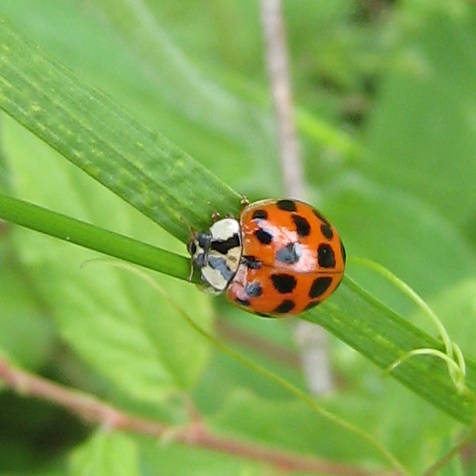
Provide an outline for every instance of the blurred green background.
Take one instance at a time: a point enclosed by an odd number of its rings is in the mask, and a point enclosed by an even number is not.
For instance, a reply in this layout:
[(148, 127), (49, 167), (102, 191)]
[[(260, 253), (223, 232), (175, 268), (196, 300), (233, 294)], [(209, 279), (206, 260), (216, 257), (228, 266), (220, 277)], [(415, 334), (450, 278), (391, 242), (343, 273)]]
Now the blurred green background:
[[(455, 341), (471, 356), (475, 357), (476, 317), (476, 6), (470, 1), (417, 0), (315, 1), (294, 0), (284, 2), (297, 122), (310, 201), (324, 211), (340, 230), (349, 256), (365, 256), (385, 265), (420, 293), (440, 316)], [(130, 412), (176, 424), (185, 422), (183, 399), (191, 397), (212, 427), (245, 439), (368, 469), (384, 465), (380, 456), (356, 437), (314, 415), (305, 405), (234, 361), (213, 350), (183, 322), (169, 304), (128, 274), (100, 264), (79, 266), (95, 254), (2, 223), (0, 239), (0, 352), (32, 371), (96, 395)], [(273, 113), (265, 65), (259, 2), (234, 0), (175, 1), (171, 0), (48, 0), (1, 0), (0, 13), (79, 76), (111, 96), (151, 129), (165, 134), (230, 185), (251, 199), (283, 195), (278, 162)], [(177, 445), (159, 446), (155, 442), (123, 434), (97, 432), (55, 407), (1, 391), (0, 396), (0, 474), (217, 474), (270, 474), (266, 466)], [(338, 389), (322, 403), (372, 433), (417, 474), (441, 456), (462, 427), (381, 373), (344, 345), (331, 338), (331, 358)], [(10, 119), (2, 115), (0, 127), (1, 181), (3, 189), (39, 204), (184, 254), (183, 246), (82, 174)], [(215, 323), (223, 340), (301, 387), (305, 385), (297, 359), (291, 320), (272, 322), (252, 318), (218, 300), (211, 301), (185, 283), (160, 276), (159, 281), (176, 300), (189, 302), (197, 320), (208, 329)], [(377, 297), (435, 336), (435, 331), (401, 294), (378, 278), (351, 265), (348, 271)], [(460, 459), (464, 472), (474, 471), (474, 450)], [(146, 318), (158, 314), (155, 325)], [(452, 465), (447, 474), (462, 469)]]

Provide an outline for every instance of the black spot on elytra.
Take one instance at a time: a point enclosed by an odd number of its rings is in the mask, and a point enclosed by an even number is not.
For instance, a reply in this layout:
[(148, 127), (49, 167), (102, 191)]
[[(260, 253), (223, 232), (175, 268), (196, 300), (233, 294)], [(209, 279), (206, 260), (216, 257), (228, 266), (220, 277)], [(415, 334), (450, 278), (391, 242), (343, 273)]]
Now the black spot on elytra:
[(275, 289), (281, 294), (291, 293), (296, 286), (297, 282), (295, 278), (291, 275), (283, 273), (284, 274), (275, 274), (271, 275), (271, 280)]
[(296, 227), (297, 234), (301, 237), (305, 237), (309, 235), (310, 233), (311, 228), (309, 222), (303, 217), (299, 215), (293, 214), (292, 219)]
[(238, 234), (235, 234), (226, 240), (213, 240), (211, 243), (210, 248), (224, 255), (226, 255), (229, 250), (236, 247), (240, 247), (240, 240)]
[(346, 251), (342, 241), (340, 241), (341, 251), (343, 259), (344, 265), (346, 261)]
[(268, 232), (260, 228), (261, 229), (256, 230), (254, 233), (257, 239), (263, 244), (269, 244), (272, 242), (273, 236)]
[(331, 240), (333, 236), (333, 232), (331, 227), (329, 224), (325, 223), (323, 223), (320, 228), (322, 233), (326, 239)]
[(251, 298), (261, 296), (263, 291), (262, 286), (258, 283), (260, 282), (254, 282), (246, 285), (244, 289), (247, 296)]
[(295, 306), (295, 305), (294, 301), (290, 300), (283, 300), (280, 305), (275, 308), (272, 312), (273, 313), (287, 313), (291, 311)]
[(318, 211), (319, 210), (313, 209), (313, 211), (317, 218), (323, 222), (324, 223), (330, 226), (330, 225), (329, 221)]
[(290, 243), (279, 250), (276, 254), (276, 260), (286, 264), (293, 264), (297, 263), (302, 255), (302, 251), (300, 243)]
[(314, 280), (312, 284), (308, 294), (311, 299), (317, 298), (321, 296), (324, 292), (326, 292), (330, 285), (332, 281), (332, 277), (319, 277)]
[(292, 212), (298, 211), (297, 210), (296, 205), (294, 201), (285, 199), (284, 200), (280, 200), (276, 202), (277, 207), (281, 210)]
[(251, 255), (247, 255), (242, 257), (242, 262), (250, 269), (260, 269), (262, 265), (261, 261), (256, 257)]
[(320, 244), (317, 251), (317, 257), (319, 266), (325, 268), (331, 268), (335, 267), (335, 257), (334, 252), (332, 248), (329, 244)]
[(240, 305), (248, 307), (250, 305), (250, 301), (247, 299), (245, 299), (235, 298), (235, 302)]
[(255, 211), (254, 210), (252, 217), (252, 219), (257, 219), (259, 220), (268, 218), (268, 214), (265, 210), (259, 209)]

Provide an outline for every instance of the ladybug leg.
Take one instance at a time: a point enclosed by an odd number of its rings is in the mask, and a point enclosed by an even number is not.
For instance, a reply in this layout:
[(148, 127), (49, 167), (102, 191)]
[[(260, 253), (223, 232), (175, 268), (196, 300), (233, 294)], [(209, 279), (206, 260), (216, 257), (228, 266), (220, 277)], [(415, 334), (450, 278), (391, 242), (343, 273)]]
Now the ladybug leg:
[(191, 237), (189, 241), (190, 241), (196, 236), (197, 232), (183, 216), (180, 216), (180, 221), (184, 223), (187, 227), (189, 231), (189, 236)]
[[(222, 218), (221, 214), (217, 211), (214, 211), (212, 214), (212, 218), (213, 222), (215, 222)], [(234, 218), (233, 214), (229, 213), (228, 213), (223, 216), (225, 218)]]
[(194, 268), (193, 259), (191, 256), (190, 261), (190, 271), (189, 275), (187, 279), (190, 283), (191, 282), (193, 277), (194, 272)]
[(189, 226), (190, 234), (190, 239), (187, 244), (187, 249), (190, 255), (190, 272), (188, 278), (187, 278), (189, 282), (191, 282), (194, 272), (194, 260), (193, 253), (194, 255), (192, 248), (196, 238), (197, 232), (193, 227)]
[(257, 269), (261, 268), (262, 264), (260, 260), (257, 258), (253, 256), (241, 256), (240, 259), (240, 263), (245, 265), (247, 268), (252, 269)]
[(242, 195), (242, 197), (240, 201), (240, 204), (243, 210), (246, 206), (250, 205), (249, 204), (249, 201), (245, 195)]

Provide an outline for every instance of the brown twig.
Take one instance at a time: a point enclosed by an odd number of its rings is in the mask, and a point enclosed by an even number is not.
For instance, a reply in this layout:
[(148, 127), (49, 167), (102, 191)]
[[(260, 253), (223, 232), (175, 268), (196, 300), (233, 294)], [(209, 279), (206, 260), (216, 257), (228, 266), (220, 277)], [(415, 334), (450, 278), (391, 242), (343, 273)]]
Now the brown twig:
[(167, 424), (138, 417), (128, 414), (103, 402), (92, 396), (78, 392), (10, 365), (7, 361), (0, 359), (0, 380), (8, 387), (19, 394), (31, 396), (60, 405), (90, 423), (100, 424), (104, 428), (120, 430), (158, 438), (167, 437), (171, 438), (174, 442), (203, 448), (263, 463), (268, 464), (284, 472), (298, 471), (332, 475), (355, 476), (373, 475), (378, 476), (395, 476), (395, 473), (370, 472), (351, 465), (338, 464), (321, 459), (296, 454), (278, 449), (271, 448), (212, 433), (200, 418), (194, 418), (191, 424), (183, 428), (174, 428)]
[(304, 198), (304, 182), (294, 118), (289, 69), (285, 30), (282, 16), (280, 0), (262, 0), (261, 5), (263, 29), (265, 40), (265, 51), (269, 77), (276, 117), (279, 148), (285, 192), (291, 196)]
[[(276, 116), (278, 141), (284, 187), (287, 195), (291, 197), (305, 199), (305, 190), (301, 159), (294, 118), (286, 37), (281, 5), (281, 0), (261, 0), (262, 19), (265, 41), (265, 53)], [(316, 395), (322, 395), (331, 392), (333, 387), (327, 349), (327, 336), (322, 328), (306, 321), (299, 321), (296, 325), (296, 340), (300, 351), (307, 380), (310, 391)]]

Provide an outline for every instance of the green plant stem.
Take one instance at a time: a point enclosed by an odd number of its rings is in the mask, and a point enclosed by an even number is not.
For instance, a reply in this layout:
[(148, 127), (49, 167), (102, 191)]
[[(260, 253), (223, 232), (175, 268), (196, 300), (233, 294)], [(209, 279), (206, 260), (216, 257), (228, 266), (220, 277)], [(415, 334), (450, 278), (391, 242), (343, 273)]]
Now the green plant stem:
[(106, 254), (177, 278), (187, 280), (190, 274), (190, 262), (188, 258), (155, 247), (127, 237), (66, 216), (38, 206), (0, 193), (0, 218), (24, 227)]

